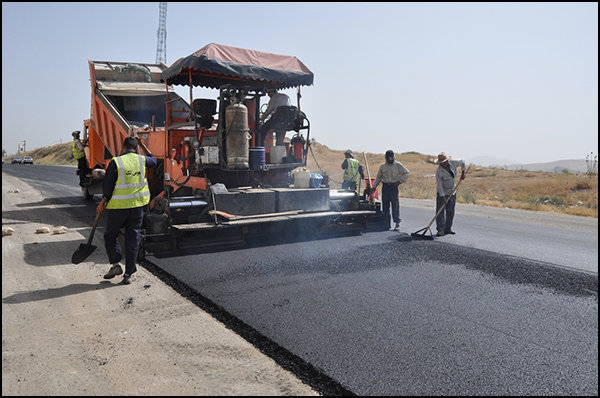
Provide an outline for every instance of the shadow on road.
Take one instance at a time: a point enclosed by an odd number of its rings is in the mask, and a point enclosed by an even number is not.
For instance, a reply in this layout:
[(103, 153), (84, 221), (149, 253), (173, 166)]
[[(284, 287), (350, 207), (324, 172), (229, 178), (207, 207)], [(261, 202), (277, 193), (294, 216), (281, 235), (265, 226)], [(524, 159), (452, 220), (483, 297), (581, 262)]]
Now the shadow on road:
[(72, 295), (83, 293), (90, 291), (118, 286), (118, 284), (115, 284), (108, 281), (103, 281), (93, 284), (73, 284), (57, 288), (42, 289), (26, 292), (19, 292), (7, 297), (3, 298), (3, 303), (12, 304), (18, 304), (28, 302), (57, 298)]
[(93, 203), (90, 201), (85, 203), (82, 198), (74, 196), (68, 196), (64, 197), (59, 197), (45, 198), (42, 200), (37, 202), (21, 203), (14, 205), (19, 208), (28, 207), (36, 207), (52, 205), (69, 205), (81, 207), (87, 207), (87, 205)]
[[(71, 264), (71, 258), (74, 252), (78, 250), (79, 246), (87, 243), (87, 238), (75, 241), (63, 241), (51, 242), (29, 243), (23, 245), (24, 251), (24, 259), (27, 264), (39, 267)], [(92, 245), (97, 247), (90, 256), (86, 258), (86, 262), (88, 261), (100, 263), (106, 263), (107, 260), (104, 248), (104, 241), (100, 238), (93, 239)], [(64, 253), (64, 256), (57, 255), (57, 253)]]
[(25, 222), (39, 223), (47, 225), (58, 226), (63, 225), (69, 228), (76, 228), (88, 226), (91, 228), (95, 217), (95, 207), (89, 206), (66, 207), (62, 208), (29, 208), (21, 210), (3, 210), (2, 215), (3, 219), (8, 220), (3, 225), (18, 224), (20, 221)]

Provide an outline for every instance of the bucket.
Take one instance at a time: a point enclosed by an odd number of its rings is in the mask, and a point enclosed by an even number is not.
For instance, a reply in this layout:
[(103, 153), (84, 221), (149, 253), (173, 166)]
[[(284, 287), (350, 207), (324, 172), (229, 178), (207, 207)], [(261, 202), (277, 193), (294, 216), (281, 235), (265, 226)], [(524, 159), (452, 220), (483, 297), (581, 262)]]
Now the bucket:
[(317, 173), (311, 173), (309, 183), (311, 188), (320, 188), (321, 184), (321, 183), (323, 179), (322, 175), (321, 175)]
[[(378, 192), (376, 189), (373, 194), (373, 197), (376, 199), (378, 199)], [(370, 181), (370, 187), (373, 187), (374, 185), (375, 179), (371, 178)], [(369, 179), (367, 178), (365, 178), (365, 183), (368, 184), (369, 184)]]
[(273, 164), (281, 164), (283, 161), (283, 159), (286, 155), (286, 147), (284, 146), (275, 146), (271, 148), (270, 153), (270, 163)]
[(294, 187), (297, 188), (309, 188), (310, 186), (310, 175), (311, 173), (307, 170), (299, 170), (294, 173)]
[(249, 168), (252, 170), (262, 170), (266, 169), (265, 158), (265, 147), (249, 147)]

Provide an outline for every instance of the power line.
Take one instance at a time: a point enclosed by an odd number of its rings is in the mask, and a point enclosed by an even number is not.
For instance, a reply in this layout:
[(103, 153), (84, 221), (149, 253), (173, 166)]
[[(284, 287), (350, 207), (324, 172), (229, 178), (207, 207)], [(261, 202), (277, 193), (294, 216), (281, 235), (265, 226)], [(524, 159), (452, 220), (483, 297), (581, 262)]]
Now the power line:
[(157, 38), (156, 63), (162, 63), (166, 64), (166, 22), (167, 2), (159, 2), (159, 27), (157, 33)]

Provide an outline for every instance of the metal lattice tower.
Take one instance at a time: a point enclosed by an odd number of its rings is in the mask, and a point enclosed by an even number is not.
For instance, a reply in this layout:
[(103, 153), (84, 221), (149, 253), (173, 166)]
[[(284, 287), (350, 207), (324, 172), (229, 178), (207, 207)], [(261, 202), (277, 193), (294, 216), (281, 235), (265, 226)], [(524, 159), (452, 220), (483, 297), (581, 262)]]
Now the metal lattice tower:
[(162, 62), (166, 64), (166, 20), (167, 2), (159, 2), (159, 27), (157, 33), (157, 39), (156, 62), (157, 64)]

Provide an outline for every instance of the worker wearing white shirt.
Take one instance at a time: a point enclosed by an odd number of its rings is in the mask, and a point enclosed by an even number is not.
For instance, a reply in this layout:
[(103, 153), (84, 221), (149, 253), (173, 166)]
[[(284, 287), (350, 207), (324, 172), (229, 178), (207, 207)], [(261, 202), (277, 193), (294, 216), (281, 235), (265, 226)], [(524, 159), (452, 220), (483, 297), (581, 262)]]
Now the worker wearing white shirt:
[[(264, 138), (267, 132), (272, 129), (272, 125), (274, 121), (273, 116), (279, 106), (291, 106), (291, 101), (288, 95), (276, 92), (273, 88), (266, 91), (270, 98), (269, 102), (266, 109), (260, 118), (260, 124), (258, 131), (264, 136), (260, 139), (264, 146)], [(276, 145), (283, 145), (283, 140), (285, 136), (285, 131), (277, 131)]]

